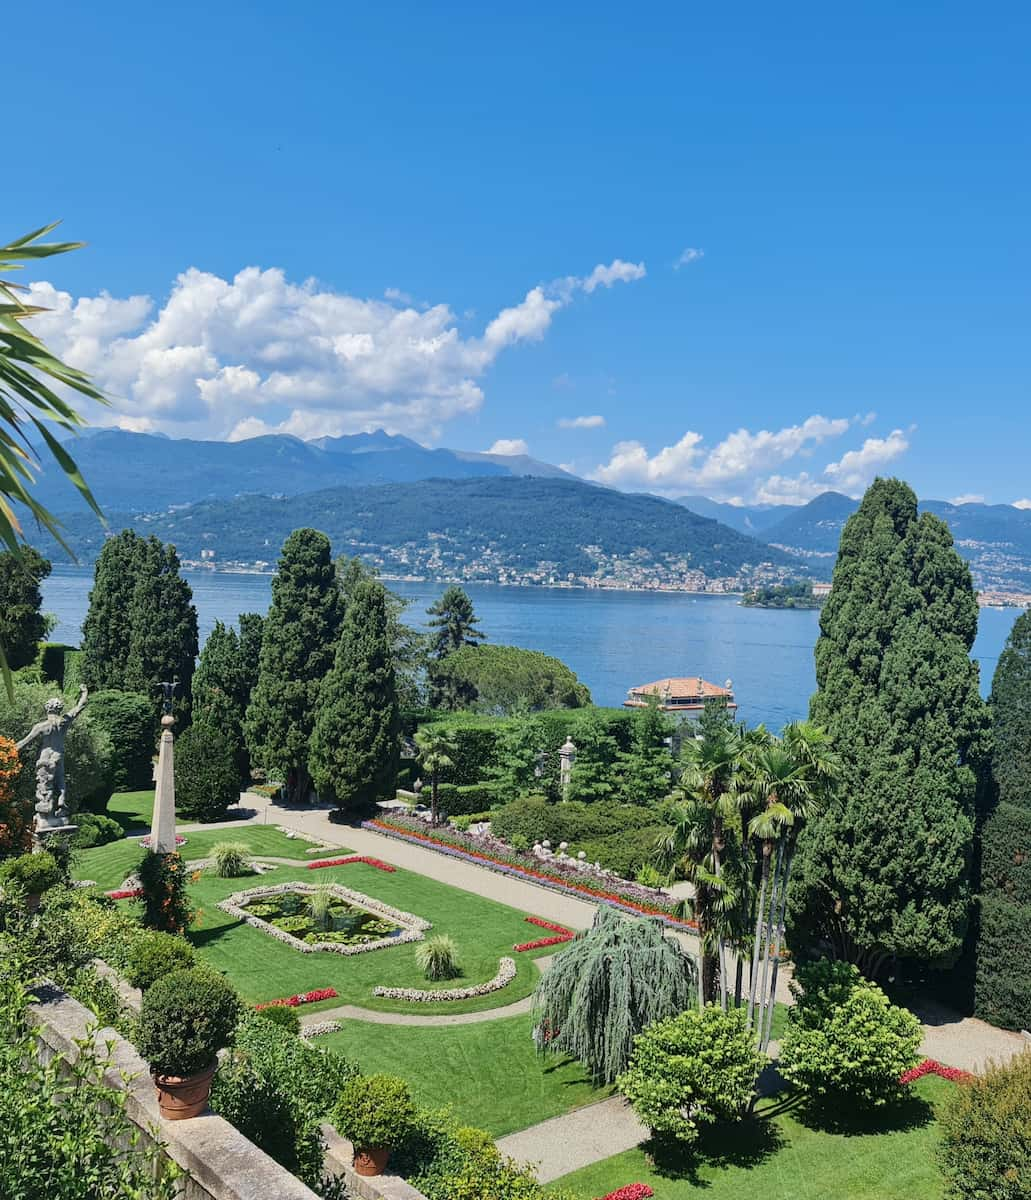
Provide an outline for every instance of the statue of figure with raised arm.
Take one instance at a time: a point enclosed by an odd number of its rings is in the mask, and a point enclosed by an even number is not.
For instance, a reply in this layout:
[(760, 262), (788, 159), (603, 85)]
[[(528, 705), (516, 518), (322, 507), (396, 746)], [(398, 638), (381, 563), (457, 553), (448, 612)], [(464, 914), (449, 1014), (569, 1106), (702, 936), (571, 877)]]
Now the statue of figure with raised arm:
[(17, 745), (18, 752), (39, 737), (41, 744), (36, 769), (36, 799), (37, 827), (59, 828), (68, 824), (70, 814), (67, 805), (66, 783), (64, 765), (65, 741), (67, 730), (85, 707), (88, 694), (87, 688), (82, 686), (77, 704), (65, 713), (63, 700), (56, 697), (45, 702), (45, 718), (37, 723)]

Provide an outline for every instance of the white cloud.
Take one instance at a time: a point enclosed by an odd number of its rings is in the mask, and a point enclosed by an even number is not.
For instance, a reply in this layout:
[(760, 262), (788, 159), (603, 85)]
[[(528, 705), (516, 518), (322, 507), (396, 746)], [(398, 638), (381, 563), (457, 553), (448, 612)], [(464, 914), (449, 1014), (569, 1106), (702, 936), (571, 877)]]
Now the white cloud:
[(304, 438), (378, 428), (436, 440), (446, 422), (477, 411), (485, 401), (480, 380), (505, 349), (544, 338), (556, 313), (570, 303), (575, 293), (643, 277), (645, 267), (617, 260), (596, 266), (589, 275), (531, 288), (521, 301), (498, 312), (479, 335), (463, 336), (450, 306), (414, 304), (406, 293), (391, 287), (383, 300), (360, 298), (328, 289), (313, 280), (291, 283), (281, 270), (247, 267), (229, 280), (193, 267), (179, 275), (163, 305), (144, 295), (118, 299), (106, 293), (76, 298), (44, 281), (30, 285), (27, 301), (52, 310), (33, 318), (33, 327), (65, 360), (91, 374), (111, 399), (113, 407), (93, 416), (125, 428), (159, 430), (180, 436), (241, 438), (267, 432), (288, 432)]
[(1031, 510), (1031, 498), (1025, 498), (1014, 501), (1012, 506), (1018, 509), (1025, 510)]
[(585, 292), (589, 294), (600, 286), (610, 287), (617, 282), (629, 282), (638, 280), (645, 277), (646, 273), (645, 264), (627, 262), (617, 258), (610, 265), (597, 264), (590, 275), (580, 281), (580, 285)]
[(673, 264), (674, 270), (678, 270), (685, 266), (704, 258), (704, 250), (693, 247), (687, 247), (682, 252), (678, 258)]
[(957, 506), (972, 503), (982, 504), (986, 501), (984, 494), (970, 493), (965, 493), (949, 499), (949, 503)]
[(587, 429), (604, 427), (606, 423), (605, 417), (601, 415), (585, 415), (568, 418), (560, 418), (557, 422), (558, 427), (564, 429)]
[(523, 439), (517, 438), (513, 439), (497, 439), (485, 453), (507, 456), (527, 455), (529, 451), (527, 442)]
[(677, 442), (652, 455), (640, 441), (626, 441), (615, 444), (608, 462), (597, 466), (590, 477), (613, 486), (641, 488), (669, 495), (697, 492), (734, 503), (802, 503), (831, 488), (855, 495), (864, 490), (880, 466), (906, 451), (909, 442), (900, 429), (883, 438), (867, 438), (860, 448), (847, 451), (838, 461), (829, 463), (822, 471), (812, 469), (792, 475), (778, 469), (793, 460), (811, 458), (819, 444), (842, 437), (858, 421), (814, 415), (799, 424), (775, 431), (738, 429), (710, 448), (699, 433), (690, 430)]

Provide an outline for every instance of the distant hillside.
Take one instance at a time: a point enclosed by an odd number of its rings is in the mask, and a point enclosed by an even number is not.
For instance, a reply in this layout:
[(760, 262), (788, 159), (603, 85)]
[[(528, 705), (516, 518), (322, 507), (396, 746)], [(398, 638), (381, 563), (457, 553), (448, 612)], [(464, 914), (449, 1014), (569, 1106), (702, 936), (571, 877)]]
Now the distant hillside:
[(795, 507), (787, 504), (751, 505), (738, 505), (717, 501), (701, 496), (682, 496), (675, 501), (702, 516), (717, 520), (741, 532), (766, 540), (764, 531), (785, 516), (795, 511)]
[[(141, 512), (208, 499), (226, 499), (249, 494), (290, 496), (337, 486), (362, 486), (437, 478), (566, 474), (558, 469), (524, 456), (485, 455), (424, 447), (406, 437), (377, 432), (305, 442), (285, 435), (264, 436), (231, 443), (182, 439), (116, 430), (95, 430), (87, 437), (72, 440), (70, 449), (103, 508), (114, 511)], [(83, 510), (77, 494), (57, 467), (41, 473), (36, 492), (38, 500), (56, 512)]]
[(773, 544), (797, 548), (807, 554), (831, 554), (836, 556), (842, 528), (846, 520), (858, 507), (858, 501), (839, 493), (827, 491), (803, 506), (789, 508), (786, 514), (763, 530), (763, 539)]
[[(360, 488), (337, 488), (281, 499), (258, 496), (198, 504), (143, 516), (109, 514), (112, 529), (128, 524), (176, 543), (184, 558), (197, 559), (203, 549), (213, 550), (218, 561), (274, 561), (284, 538), (298, 526), (313, 526), (328, 533), (336, 551), (361, 555), (393, 573), (531, 582), (603, 579), (646, 585), (684, 583), (686, 574), (699, 571), (709, 578), (767, 578), (799, 574), (795, 558), (668, 501), (645, 495), (630, 495), (573, 480), (500, 477), (459, 480), (434, 480)], [(70, 543), (85, 561), (94, 559), (104, 536), (93, 519), (78, 515), (66, 522)], [(771, 564), (771, 571), (756, 571), (762, 563)]]

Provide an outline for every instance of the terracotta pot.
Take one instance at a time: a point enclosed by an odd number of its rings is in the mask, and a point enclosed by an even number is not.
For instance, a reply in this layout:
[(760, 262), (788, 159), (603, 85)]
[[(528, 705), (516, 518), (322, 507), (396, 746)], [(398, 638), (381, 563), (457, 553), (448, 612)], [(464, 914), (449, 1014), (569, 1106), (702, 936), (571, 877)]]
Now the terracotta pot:
[(204, 1070), (188, 1077), (154, 1074), (161, 1116), (167, 1120), (181, 1120), (195, 1117), (206, 1111), (211, 1090), (213, 1077), (218, 1065), (217, 1058)]
[(355, 1149), (354, 1158), (354, 1170), (358, 1175), (368, 1177), (381, 1175), (386, 1168), (391, 1152), (390, 1147), (372, 1147), (368, 1148)]

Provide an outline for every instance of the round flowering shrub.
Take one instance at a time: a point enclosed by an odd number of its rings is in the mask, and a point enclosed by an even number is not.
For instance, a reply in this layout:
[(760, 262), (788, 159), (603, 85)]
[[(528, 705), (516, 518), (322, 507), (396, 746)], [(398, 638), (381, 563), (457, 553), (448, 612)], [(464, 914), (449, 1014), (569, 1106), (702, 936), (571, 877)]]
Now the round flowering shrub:
[(900, 1096), (900, 1077), (917, 1065), (922, 1032), (916, 1016), (890, 1002), (881, 989), (863, 977), (853, 964), (824, 960), (798, 967), (790, 987), (797, 1003), (789, 1010), (787, 1030), (780, 1046), (780, 1070), (786, 1078), (815, 1099), (843, 1097), (877, 1107)]
[(635, 1040), (629, 1068), (616, 1082), (643, 1122), (658, 1135), (686, 1143), (695, 1141), (701, 1124), (738, 1118), (751, 1099), (764, 1058), (757, 1052), (743, 1009), (725, 1011), (713, 1004), (702, 1010), (692, 1008), (650, 1025)]

